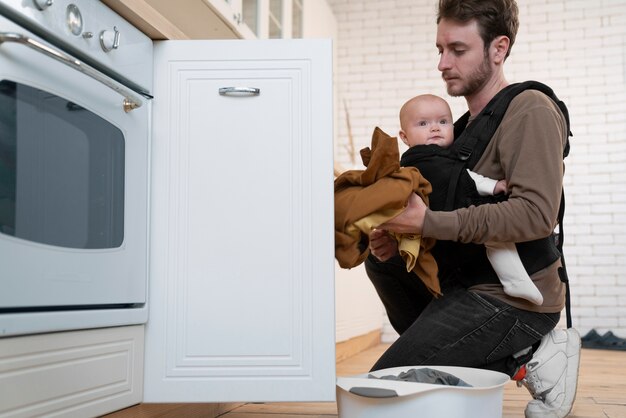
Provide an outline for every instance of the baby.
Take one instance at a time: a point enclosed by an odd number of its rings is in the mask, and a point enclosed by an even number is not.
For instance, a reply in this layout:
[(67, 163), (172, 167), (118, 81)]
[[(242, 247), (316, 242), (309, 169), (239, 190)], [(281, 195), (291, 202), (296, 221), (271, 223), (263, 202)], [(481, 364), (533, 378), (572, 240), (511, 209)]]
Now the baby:
[[(446, 100), (434, 95), (427, 94), (414, 97), (405, 103), (400, 110), (400, 121), (401, 129), (399, 133), (400, 138), (409, 148), (427, 145), (435, 145), (444, 149), (448, 148), (454, 141), (454, 131), (451, 110)], [(503, 286), (505, 293), (511, 296), (526, 299), (538, 305), (543, 304), (543, 297), (524, 268), (514, 243), (506, 242), (485, 242), (486, 256)], [(506, 180), (496, 180), (485, 177), (471, 171), (466, 170), (475, 183), (478, 193), (482, 196), (507, 193), (507, 185)], [(412, 165), (420, 169), (419, 162)]]

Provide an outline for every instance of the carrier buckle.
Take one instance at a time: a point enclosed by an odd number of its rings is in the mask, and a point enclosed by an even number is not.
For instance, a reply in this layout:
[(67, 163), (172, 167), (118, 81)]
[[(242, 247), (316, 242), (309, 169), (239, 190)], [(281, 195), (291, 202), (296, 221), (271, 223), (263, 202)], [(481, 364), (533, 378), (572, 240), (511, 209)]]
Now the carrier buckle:
[(467, 161), (470, 157), (473, 151), (472, 147), (468, 146), (464, 143), (459, 150), (458, 154), (461, 161)]

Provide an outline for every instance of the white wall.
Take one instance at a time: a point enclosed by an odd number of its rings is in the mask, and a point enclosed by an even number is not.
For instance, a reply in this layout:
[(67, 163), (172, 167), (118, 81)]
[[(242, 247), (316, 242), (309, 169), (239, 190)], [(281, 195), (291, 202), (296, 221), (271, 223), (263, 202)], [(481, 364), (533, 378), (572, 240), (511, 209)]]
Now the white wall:
[(350, 269), (342, 269), (336, 262), (335, 275), (336, 305), (336, 342), (344, 341), (356, 336), (363, 335), (375, 330), (381, 330), (383, 326), (383, 308), (373, 286), (367, 277), (363, 265)]
[(302, 0), (303, 12), (303, 38), (335, 38), (337, 35), (337, 23), (332, 10), (327, 2), (323, 0)]
[[(572, 122), (572, 149), (567, 161), (565, 184), (567, 206), (565, 224), (565, 253), (572, 289), (574, 326), (584, 333), (590, 329), (610, 330), (626, 338), (626, 185), (626, 87), (626, 0), (519, 0), (521, 28), (505, 69), (510, 82), (536, 79), (550, 85), (569, 108)], [(435, 45), (436, 0), (329, 0), (339, 27), (337, 43), (338, 60), (337, 81), (339, 103), (348, 105), (356, 150), (369, 145), (372, 129), (377, 125), (394, 136), (398, 129), (397, 112), (404, 101), (416, 94), (430, 92), (444, 96), (451, 101), (454, 114), (458, 116), (467, 109), (463, 99), (448, 97), (436, 67), (438, 57)], [(338, 161), (348, 165), (346, 120), (341, 106), (337, 111), (339, 118), (335, 153)]]
[[(336, 329), (336, 341), (340, 342), (383, 328), (383, 307), (362, 266), (350, 270), (342, 269), (335, 262), (335, 307)], [(333, 38), (333, 54), (334, 78), (337, 73), (337, 51), (338, 25), (332, 10), (325, 0), (303, 0), (304, 17), (303, 24), (303, 38)], [(334, 82), (334, 107), (337, 108), (337, 83)], [(337, 136), (337, 120), (335, 111), (335, 136)]]

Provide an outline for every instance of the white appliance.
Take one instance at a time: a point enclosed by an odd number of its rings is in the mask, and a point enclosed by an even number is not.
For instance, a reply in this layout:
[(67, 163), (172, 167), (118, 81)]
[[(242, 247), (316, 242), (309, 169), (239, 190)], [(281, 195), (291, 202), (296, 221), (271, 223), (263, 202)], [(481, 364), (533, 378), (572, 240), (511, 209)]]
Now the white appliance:
[(0, 0), (0, 337), (57, 331), (143, 323), (147, 320), (146, 294), (147, 268), (150, 90), (152, 83), (152, 41), (97, 0)]
[[(335, 395), (335, 344), (332, 207), (332, 50), (330, 40), (162, 41), (152, 43), (117, 20), (95, 0), (70, 3), (26, 0), (0, 2), (0, 120), (0, 331), (5, 338), (0, 338), (0, 386), (14, 389), (0, 392), (0, 414), (97, 416), (140, 402), (331, 401)], [(49, 34), (29, 16), (44, 16), (47, 23), (57, 22)], [(48, 48), (63, 49), (74, 57), (68, 64)], [(74, 69), (76, 59), (89, 64), (88, 75)], [(150, 285), (146, 296), (146, 262), (149, 257)], [(149, 206), (149, 256), (145, 254)], [(146, 297), (150, 307), (150, 319), (146, 321)]]

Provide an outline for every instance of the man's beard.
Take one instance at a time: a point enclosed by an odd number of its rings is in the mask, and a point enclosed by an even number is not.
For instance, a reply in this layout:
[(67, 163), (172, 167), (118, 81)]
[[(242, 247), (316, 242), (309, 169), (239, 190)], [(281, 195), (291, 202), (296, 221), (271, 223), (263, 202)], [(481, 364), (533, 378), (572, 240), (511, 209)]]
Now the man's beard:
[(493, 71), (489, 63), (489, 58), (486, 53), (484, 58), (480, 65), (467, 77), (466, 83), (452, 90), (450, 86), (447, 87), (447, 91), (449, 95), (454, 97), (465, 96), (471, 96), (481, 89), (487, 81), (491, 78)]

